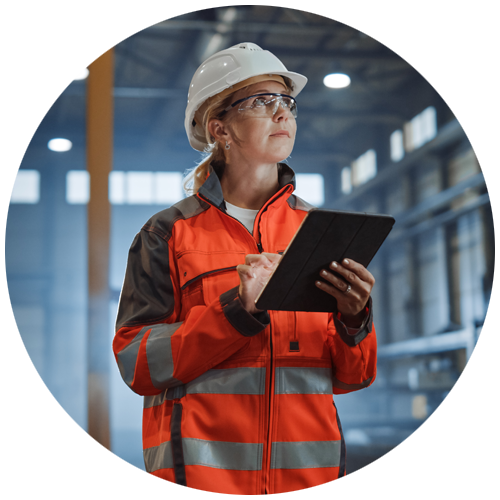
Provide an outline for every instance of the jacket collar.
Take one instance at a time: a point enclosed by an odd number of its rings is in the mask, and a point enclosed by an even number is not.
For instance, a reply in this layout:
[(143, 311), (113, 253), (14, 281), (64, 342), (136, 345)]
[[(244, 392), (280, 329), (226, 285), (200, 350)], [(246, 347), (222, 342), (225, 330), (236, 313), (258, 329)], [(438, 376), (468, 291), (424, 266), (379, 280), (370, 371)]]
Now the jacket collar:
[[(223, 171), (223, 164), (212, 162), (209, 167), (207, 179), (199, 189), (198, 193), (219, 209), (226, 212), (226, 208), (220, 181)], [(279, 170), (278, 174), (279, 190), (280, 192), (285, 186), (292, 185), (292, 191), (295, 190), (295, 173), (286, 163), (279, 163)]]

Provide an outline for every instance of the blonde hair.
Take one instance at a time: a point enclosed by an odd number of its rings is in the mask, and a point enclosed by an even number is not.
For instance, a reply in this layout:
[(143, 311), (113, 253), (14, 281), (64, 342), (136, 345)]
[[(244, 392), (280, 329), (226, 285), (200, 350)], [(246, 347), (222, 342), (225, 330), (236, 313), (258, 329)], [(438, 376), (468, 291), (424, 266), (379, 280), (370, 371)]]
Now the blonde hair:
[(201, 115), (200, 120), (205, 133), (207, 144), (203, 152), (203, 158), (194, 168), (188, 171), (183, 184), (185, 192), (189, 195), (196, 194), (201, 186), (205, 181), (208, 174), (209, 167), (212, 162), (220, 162), (225, 165), (226, 158), (224, 150), (219, 143), (215, 141), (208, 129), (208, 124), (210, 120), (218, 118), (226, 108), (230, 105), (233, 93), (221, 99), (215, 96), (202, 105), (197, 116)]
[[(224, 149), (219, 142), (215, 141), (208, 128), (208, 123), (213, 119), (219, 119), (223, 112), (231, 103), (234, 93), (241, 89), (239, 88), (228, 94), (226, 92), (214, 96), (208, 99), (198, 110), (195, 115), (195, 120), (202, 125), (205, 133), (207, 144), (203, 152), (203, 159), (193, 168), (188, 170), (184, 179), (183, 187), (187, 195), (196, 194), (201, 186), (205, 181), (207, 177), (210, 165), (213, 163), (224, 165), (226, 161), (226, 155)], [(292, 82), (286, 77), (282, 77), (288, 93), (292, 93)], [(239, 140), (233, 132), (233, 139), (238, 144)], [(225, 117), (226, 124), (230, 124), (230, 117)], [(249, 83), (247, 86), (253, 84)]]

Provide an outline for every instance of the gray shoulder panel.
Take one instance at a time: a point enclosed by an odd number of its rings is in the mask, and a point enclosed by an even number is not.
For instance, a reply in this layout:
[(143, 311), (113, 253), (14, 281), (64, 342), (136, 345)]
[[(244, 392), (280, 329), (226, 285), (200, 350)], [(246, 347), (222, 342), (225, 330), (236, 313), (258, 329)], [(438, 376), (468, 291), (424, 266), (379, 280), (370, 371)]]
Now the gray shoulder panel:
[(287, 200), (287, 202), (292, 209), (305, 211), (307, 212), (316, 207), (315, 207), (299, 197), (294, 194), (291, 194)]
[(169, 208), (156, 214), (147, 222), (136, 236), (130, 248), (124, 282), (121, 293), (116, 325), (116, 329), (126, 326), (149, 325), (160, 322), (165, 322), (174, 310), (174, 296), (173, 285), (170, 277), (168, 240), (171, 236), (174, 224), (180, 220), (185, 220), (201, 213), (211, 206), (194, 195), (183, 200)]
[(210, 205), (195, 195), (193, 195), (178, 202), (172, 206), (155, 214), (148, 221), (143, 227), (143, 229), (154, 232), (163, 238), (167, 240), (170, 238), (173, 226), (178, 220), (185, 220), (193, 217), (208, 209)]

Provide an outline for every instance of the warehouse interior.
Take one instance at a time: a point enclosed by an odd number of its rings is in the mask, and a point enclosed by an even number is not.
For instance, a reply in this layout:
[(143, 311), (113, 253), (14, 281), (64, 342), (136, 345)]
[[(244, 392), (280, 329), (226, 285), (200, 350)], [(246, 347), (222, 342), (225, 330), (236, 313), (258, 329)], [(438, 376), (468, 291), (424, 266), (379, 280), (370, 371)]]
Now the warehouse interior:
[[(122, 382), (111, 349), (115, 316), (131, 240), (150, 216), (183, 198), (182, 178), (201, 158), (190, 146), (183, 128), (188, 86), (195, 69), (211, 54), (241, 42), (253, 42), (277, 55), (288, 69), (308, 76), (309, 82), (298, 97), (297, 140), (288, 163), (297, 173), (297, 193), (310, 203), (323, 208), (390, 214), (397, 220), (392, 232), (369, 267), (377, 282), (372, 294), (379, 349), (377, 381), (368, 389), (335, 397), (347, 445), (347, 469), (350, 474), (390, 451), (423, 424), (449, 393), (471, 356), (485, 318), (493, 281), (494, 255), (493, 220), (485, 181), (472, 147), (452, 111), (430, 85), (414, 68), (385, 46), (353, 28), (327, 18), (292, 9), (252, 5), (201, 10), (161, 22), (127, 38), (112, 50), (112, 169), (106, 179), (109, 226), (107, 233), (106, 289), (100, 301), (104, 332), (97, 341), (92, 332), (89, 247), (92, 237), (87, 210), (93, 198), (88, 166), (89, 107), (88, 72), (81, 71), (49, 110), (28, 147), (12, 193), (6, 232), (6, 264), (10, 298), (20, 334), (37, 371), (62, 408), (83, 428), (118, 456), (143, 470), (141, 439), (142, 400)], [(96, 384), (104, 396), (97, 404), (88, 388)], [(97, 432), (89, 423), (96, 420)]]

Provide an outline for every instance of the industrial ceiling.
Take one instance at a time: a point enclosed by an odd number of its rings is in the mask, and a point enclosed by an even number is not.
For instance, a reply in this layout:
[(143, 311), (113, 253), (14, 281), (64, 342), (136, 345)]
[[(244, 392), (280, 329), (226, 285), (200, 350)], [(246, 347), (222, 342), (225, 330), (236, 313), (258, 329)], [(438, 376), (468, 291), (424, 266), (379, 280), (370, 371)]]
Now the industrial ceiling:
[[(298, 133), (291, 166), (302, 172), (314, 171), (338, 176), (340, 171), (368, 149), (375, 147), (380, 168), (390, 161), (389, 135), (429, 105), (436, 106), (440, 126), (452, 119), (452, 114), (434, 90), (418, 72), (391, 50), (365, 34), (334, 20), (297, 10), (266, 6), (243, 6), (206, 9), (163, 21), (128, 38), (115, 47), (115, 148), (114, 167), (123, 170), (184, 170), (193, 167), (199, 156), (188, 144), (183, 125), (188, 86), (196, 68), (211, 54), (241, 42), (253, 42), (277, 55), (289, 70), (304, 74), (310, 79), (298, 99)], [(52, 136), (62, 136), (84, 130), (84, 105), (85, 81), (75, 81), (66, 90), (48, 115), (43, 143)], [(342, 89), (329, 89), (323, 83), (323, 78), (331, 72), (343, 72), (350, 76), (352, 85)], [(74, 143), (84, 148), (83, 133)]]

